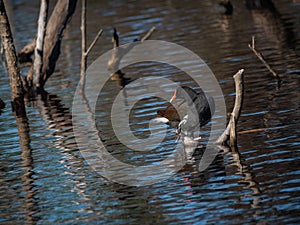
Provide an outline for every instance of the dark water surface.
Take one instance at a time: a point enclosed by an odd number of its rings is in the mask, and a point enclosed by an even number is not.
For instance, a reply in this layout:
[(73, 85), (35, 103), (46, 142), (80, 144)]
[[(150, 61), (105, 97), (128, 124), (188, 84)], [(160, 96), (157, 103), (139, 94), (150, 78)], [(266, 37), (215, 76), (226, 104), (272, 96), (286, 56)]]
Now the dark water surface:
[[(238, 127), (238, 145), (240, 154), (221, 151), (207, 170), (199, 173), (194, 163), (190, 163), (168, 179), (149, 186), (135, 187), (115, 183), (104, 178), (95, 172), (81, 156), (73, 134), (72, 123), (72, 101), (79, 80), (80, 64), (80, 3), (65, 34), (60, 57), (55, 73), (47, 83), (47, 93), (34, 102), (28, 103), (27, 109), (29, 128), (23, 127), (22, 140), (30, 140), (20, 144), (16, 120), (11, 111), (8, 77), (4, 67), (0, 67), (0, 97), (7, 105), (0, 117), (0, 223), (5, 224), (195, 224), (300, 224), (300, 131), (299, 127), (300, 79), (300, 2), (289, 0), (276, 1), (275, 8), (247, 9), (243, 1), (233, 1), (234, 11), (232, 16), (223, 15), (224, 9), (215, 1), (111, 1), (88, 1), (87, 19), (89, 43), (101, 27), (105, 31), (89, 56), (89, 64), (112, 47), (111, 39), (112, 27), (117, 27), (122, 45), (145, 34), (153, 25), (157, 28), (150, 39), (173, 42), (192, 50), (207, 63), (215, 75), (222, 89), (228, 111), (232, 110), (235, 95), (233, 75), (240, 68), (245, 68), (245, 99)], [(95, 114), (97, 128), (109, 151), (119, 160), (136, 165), (156, 163), (160, 161), (173, 150), (176, 143), (174, 128), (169, 128), (162, 144), (154, 151), (138, 152), (130, 151), (117, 140), (111, 127), (110, 107), (119, 89), (114, 81), (109, 81), (100, 95)], [(39, 2), (18, 0), (11, 4), (10, 12), (17, 49), (21, 48), (35, 36)], [(140, 63), (124, 69), (126, 76), (135, 79), (147, 76), (157, 76), (171, 79), (181, 84), (196, 87), (192, 80), (176, 68), (158, 63)], [(156, 116), (156, 111), (164, 107), (167, 101), (156, 98), (146, 98), (137, 103), (132, 111), (130, 126), (136, 136), (141, 138), (149, 136), (148, 122)], [(283, 81), (280, 89), (276, 89), (276, 81), (248, 48), (252, 35), (256, 36), (256, 47), (264, 56)], [(208, 140), (204, 131), (203, 143)]]

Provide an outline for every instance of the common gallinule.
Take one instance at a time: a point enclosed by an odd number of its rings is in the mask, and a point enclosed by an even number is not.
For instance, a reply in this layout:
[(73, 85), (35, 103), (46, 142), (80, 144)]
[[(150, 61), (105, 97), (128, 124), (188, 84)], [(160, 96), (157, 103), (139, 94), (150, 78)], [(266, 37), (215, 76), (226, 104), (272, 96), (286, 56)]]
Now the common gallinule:
[(170, 122), (173, 122), (178, 124), (181, 120), (179, 115), (185, 115), (188, 110), (188, 105), (183, 101), (185, 100), (179, 100), (181, 101), (172, 102), (172, 104), (170, 103), (168, 103), (167, 107), (163, 109), (161, 109), (157, 111), (157, 115), (163, 117), (167, 118)]
[(170, 101), (172, 104), (176, 100), (184, 101), (187, 105), (187, 109), (185, 113), (180, 115), (185, 115), (179, 124), (177, 132), (179, 135), (182, 131), (187, 134), (192, 132), (199, 131), (200, 127), (204, 126), (210, 121), (212, 116), (214, 112), (214, 99), (210, 96), (206, 96), (201, 89), (198, 93), (190, 87), (185, 86), (181, 86), (176, 89), (173, 96)]

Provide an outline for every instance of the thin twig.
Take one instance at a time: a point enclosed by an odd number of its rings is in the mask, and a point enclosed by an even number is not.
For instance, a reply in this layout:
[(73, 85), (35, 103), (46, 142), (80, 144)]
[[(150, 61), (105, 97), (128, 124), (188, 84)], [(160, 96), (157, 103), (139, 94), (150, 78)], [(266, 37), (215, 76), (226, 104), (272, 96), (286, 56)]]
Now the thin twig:
[(88, 56), (88, 55), (96, 43), (97, 41), (100, 37), (103, 31), (104, 30), (100, 29), (94, 39), (85, 53), (86, 56)]
[(254, 129), (239, 131), (238, 134), (245, 134), (259, 132), (263, 132), (268, 130), (268, 128), (256, 128), (258, 129)]
[(85, 56), (86, 48), (86, 0), (82, 0), (81, 20), (81, 69), (80, 78), (80, 82), (84, 87), (84, 76), (86, 69), (86, 54)]
[(100, 30), (99, 31), (94, 39), (86, 51), (86, 0), (82, 0), (82, 4), (81, 21), (81, 33), (82, 37), (81, 60), (81, 67), (80, 80), (80, 84), (81, 84), (83, 88), (85, 84), (85, 75), (87, 64), (87, 58), (90, 52), (94, 46), (101, 35), (103, 31), (102, 29)]
[(154, 26), (144, 35), (145, 36), (141, 38), (141, 42), (142, 42), (150, 38), (150, 37), (155, 30), (157, 28)]
[(279, 85), (281, 81), (281, 80), (278, 74), (272, 69), (270, 65), (266, 62), (261, 53), (257, 52), (255, 48), (255, 38), (256, 37), (252, 36), (252, 46), (250, 43), (248, 46), (254, 53), (258, 58), (265, 66), (277, 80), (278, 84)]

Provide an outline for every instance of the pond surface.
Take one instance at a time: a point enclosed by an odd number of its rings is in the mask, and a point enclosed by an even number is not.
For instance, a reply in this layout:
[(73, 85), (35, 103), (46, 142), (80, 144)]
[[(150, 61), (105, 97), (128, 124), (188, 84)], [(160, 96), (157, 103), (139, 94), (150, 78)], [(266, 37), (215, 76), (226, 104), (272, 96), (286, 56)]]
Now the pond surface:
[[(147, 186), (138, 187), (116, 183), (105, 178), (93, 170), (81, 154), (73, 134), (72, 119), (72, 104), (80, 73), (80, 2), (70, 24), (65, 33), (59, 61), (55, 72), (46, 85), (46, 93), (35, 101), (27, 104), (28, 127), (19, 125), (19, 133), (17, 124), (27, 124), (16, 120), (10, 106), (10, 91), (6, 69), (0, 66), (0, 98), (7, 104), (0, 116), (0, 224), (215, 224), (300, 224), (300, 114), (299, 110), (300, 96), (300, 2), (288, 0), (276, 1), (275, 8), (248, 9), (242, 1), (233, 1), (234, 9), (233, 15), (224, 15), (224, 9), (215, 1), (121, 1), (88, 1), (87, 17), (88, 43), (92, 40), (101, 27), (104, 32), (89, 56), (88, 65), (111, 48), (112, 27), (118, 28), (121, 45), (143, 36), (151, 27), (157, 26), (150, 39), (172, 42), (190, 49), (204, 60), (217, 78), (225, 99), (228, 112), (232, 111), (235, 95), (233, 76), (239, 69), (245, 69), (245, 97), (241, 115), (238, 124), (238, 153), (221, 150), (207, 169), (199, 173), (196, 162), (190, 162), (167, 179)], [(98, 98), (95, 114), (96, 127), (109, 152), (119, 160), (134, 165), (155, 164), (167, 157), (177, 145), (175, 127), (167, 127), (166, 137), (154, 151), (132, 151), (118, 141), (111, 126), (110, 111), (114, 99), (120, 90), (115, 81), (109, 79)], [(39, 2), (19, 0), (10, 5), (10, 13), (17, 49), (21, 48), (35, 36)], [(122, 71), (133, 80), (149, 76), (171, 79), (179, 84), (197, 88), (192, 79), (177, 68), (163, 64), (148, 62), (129, 66)], [(137, 138), (147, 138), (149, 134), (148, 124), (156, 115), (157, 110), (164, 108), (167, 102), (160, 98), (145, 98), (136, 103), (131, 112), (130, 129)], [(248, 48), (252, 35), (256, 36), (256, 46), (283, 81), (279, 90), (273, 76)], [(209, 126), (203, 128), (203, 138), (199, 142), (205, 147), (210, 131)], [(88, 120), (92, 118), (82, 105), (82, 110)], [(138, 93), (142, 85), (138, 83), (134, 90)], [(161, 132), (154, 126), (152, 132)], [(20, 144), (18, 133), (22, 135)], [(125, 172), (120, 170), (120, 177)], [(173, 90), (169, 87), (170, 96)]]

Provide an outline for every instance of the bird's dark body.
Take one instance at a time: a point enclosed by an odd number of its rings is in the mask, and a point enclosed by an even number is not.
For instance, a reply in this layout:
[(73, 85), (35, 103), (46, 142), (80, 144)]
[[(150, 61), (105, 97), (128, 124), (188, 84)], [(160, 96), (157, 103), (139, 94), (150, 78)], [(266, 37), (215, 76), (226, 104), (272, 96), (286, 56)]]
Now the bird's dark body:
[(209, 96), (207, 97), (201, 89), (200, 92), (196, 92), (196, 91), (188, 87), (184, 86), (177, 88), (175, 92), (173, 97), (175, 96), (176, 99), (182, 99), (187, 103), (188, 107), (188, 109), (186, 115), (181, 121), (179, 125), (179, 130), (181, 130), (187, 132), (193, 132), (198, 130), (199, 131), (201, 127), (207, 124), (211, 119), (212, 115), (214, 112), (214, 103), (213, 98)]

